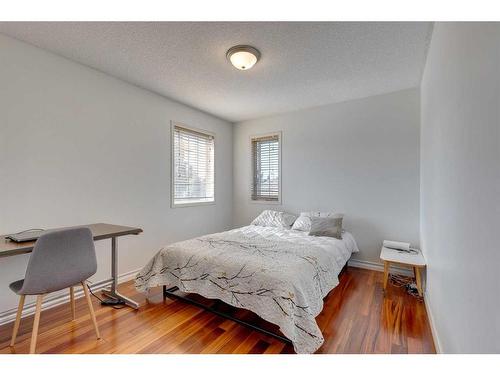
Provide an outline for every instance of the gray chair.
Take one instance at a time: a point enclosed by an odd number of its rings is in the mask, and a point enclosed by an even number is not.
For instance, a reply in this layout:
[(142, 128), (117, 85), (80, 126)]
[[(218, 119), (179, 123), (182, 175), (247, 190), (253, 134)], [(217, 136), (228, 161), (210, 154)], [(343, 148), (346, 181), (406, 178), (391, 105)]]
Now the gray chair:
[(97, 266), (93, 237), (89, 228), (83, 227), (54, 231), (41, 235), (36, 242), (27, 267), (25, 278), (14, 282), (9, 286), (16, 294), (20, 295), (20, 299), (10, 346), (14, 346), (20, 323), (23, 308), (26, 295), (37, 295), (36, 306), (30, 349), (30, 354), (35, 352), (42, 302), (45, 294), (70, 287), (70, 301), (73, 321), (75, 317), (75, 308), (74, 287), (79, 284), (82, 286), (98, 340), (100, 335), (86, 280), (96, 272)]

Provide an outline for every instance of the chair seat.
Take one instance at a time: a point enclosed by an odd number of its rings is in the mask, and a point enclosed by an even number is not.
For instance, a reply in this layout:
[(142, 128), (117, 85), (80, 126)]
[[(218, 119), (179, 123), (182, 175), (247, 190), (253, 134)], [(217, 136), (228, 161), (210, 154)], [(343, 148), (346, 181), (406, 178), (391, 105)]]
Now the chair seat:
[(9, 286), (10, 289), (17, 294), (19, 294), (18, 292), (20, 291), (23, 286), (24, 282), (24, 279), (22, 279), (11, 283)]

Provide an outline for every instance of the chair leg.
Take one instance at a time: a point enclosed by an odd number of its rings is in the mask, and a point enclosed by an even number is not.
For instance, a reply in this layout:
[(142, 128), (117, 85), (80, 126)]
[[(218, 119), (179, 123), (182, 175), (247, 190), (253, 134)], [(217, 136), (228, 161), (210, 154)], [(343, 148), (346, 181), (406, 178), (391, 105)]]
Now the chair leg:
[(10, 345), (12, 348), (15, 344), (16, 339), (20, 323), (25, 300), (25, 295), (20, 295), (20, 297), (16, 318), (13, 329), (12, 337), (11, 340)]
[(30, 354), (35, 354), (37, 340), (39, 324), (41, 311), (41, 307), (44, 295), (38, 295), (37, 297), (35, 314), (33, 326), (32, 335), (30, 346)]
[(84, 281), (80, 284), (82, 285), (85, 296), (88, 306), (93, 323), (94, 326), (97, 339), (100, 339), (100, 334), (95, 315), (87, 285)]
[(72, 320), (74, 320), (76, 319), (75, 304), (74, 289), (73, 285), (71, 288), (70, 286), (70, 301), (72, 317)]

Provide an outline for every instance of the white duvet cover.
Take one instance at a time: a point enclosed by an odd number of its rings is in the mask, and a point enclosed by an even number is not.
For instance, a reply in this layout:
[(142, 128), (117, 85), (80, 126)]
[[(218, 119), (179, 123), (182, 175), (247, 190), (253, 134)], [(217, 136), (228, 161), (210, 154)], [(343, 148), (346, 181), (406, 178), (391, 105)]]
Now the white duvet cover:
[(140, 272), (136, 277), (136, 288), (142, 292), (159, 285), (176, 285), (181, 291), (196, 293), (208, 298), (219, 299), (233, 306), (250, 310), (266, 320), (277, 325), (285, 336), (291, 340), (297, 353), (313, 353), (321, 346), (324, 340), (315, 318), (323, 309), (323, 299), (338, 283), (338, 275), (352, 253), (358, 251), (355, 241), (350, 233), (344, 231), (342, 240), (328, 237), (317, 237), (298, 231), (272, 227), (264, 227), (251, 225), (225, 232), (208, 235), (172, 244), (161, 249)]

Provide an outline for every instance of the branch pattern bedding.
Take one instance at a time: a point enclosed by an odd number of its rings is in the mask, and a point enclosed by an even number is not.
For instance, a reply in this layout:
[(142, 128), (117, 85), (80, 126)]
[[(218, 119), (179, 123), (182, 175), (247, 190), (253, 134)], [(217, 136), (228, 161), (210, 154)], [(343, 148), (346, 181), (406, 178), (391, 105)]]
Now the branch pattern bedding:
[(297, 353), (313, 353), (321, 346), (324, 340), (315, 318), (323, 309), (323, 299), (338, 283), (338, 275), (352, 253), (359, 251), (351, 233), (344, 232), (341, 240), (335, 238), (310, 236), (303, 232), (281, 228), (250, 225), (225, 232), (208, 235), (172, 244), (161, 249), (140, 272), (136, 277), (136, 288), (140, 291), (146, 291), (152, 287), (163, 285), (177, 286), (181, 291), (195, 293), (211, 299), (219, 299), (233, 306), (250, 310), (266, 320), (277, 325), (285, 336), (291, 340)]

